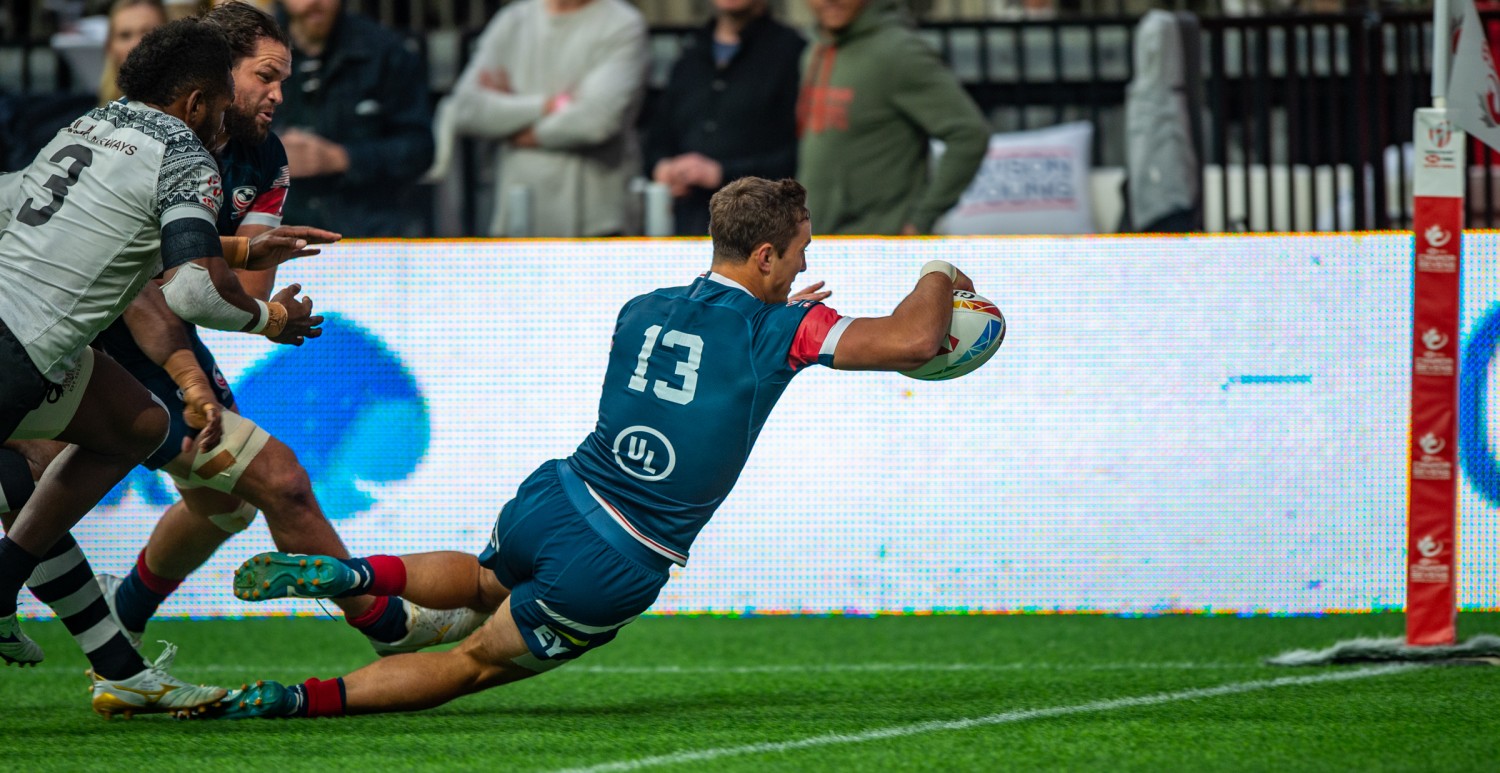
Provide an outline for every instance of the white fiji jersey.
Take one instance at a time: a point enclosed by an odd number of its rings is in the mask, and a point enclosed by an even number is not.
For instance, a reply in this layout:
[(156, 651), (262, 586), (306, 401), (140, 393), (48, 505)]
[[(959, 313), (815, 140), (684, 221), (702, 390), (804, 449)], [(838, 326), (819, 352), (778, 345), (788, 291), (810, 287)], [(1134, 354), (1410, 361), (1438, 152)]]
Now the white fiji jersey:
[(190, 128), (182, 121), (138, 102), (115, 102), (93, 110), (59, 132), (26, 169), (0, 180), (0, 315), (44, 376), (57, 383), (95, 336), (121, 314), (148, 280), (162, 272), (161, 231), (179, 218), (201, 218), (213, 227), (223, 195), (216, 163)]

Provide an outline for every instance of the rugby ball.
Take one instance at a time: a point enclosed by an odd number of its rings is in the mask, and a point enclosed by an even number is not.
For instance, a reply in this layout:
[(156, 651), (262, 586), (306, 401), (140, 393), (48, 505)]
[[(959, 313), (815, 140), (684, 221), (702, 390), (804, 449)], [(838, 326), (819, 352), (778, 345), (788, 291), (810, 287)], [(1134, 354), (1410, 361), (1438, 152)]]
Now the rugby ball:
[(970, 373), (986, 362), (1001, 345), (1006, 329), (1004, 317), (996, 306), (986, 299), (974, 293), (961, 290), (954, 290), (952, 319), (947, 340), (939, 354), (925, 365), (914, 370), (902, 371), (902, 375), (921, 380), (948, 380)]

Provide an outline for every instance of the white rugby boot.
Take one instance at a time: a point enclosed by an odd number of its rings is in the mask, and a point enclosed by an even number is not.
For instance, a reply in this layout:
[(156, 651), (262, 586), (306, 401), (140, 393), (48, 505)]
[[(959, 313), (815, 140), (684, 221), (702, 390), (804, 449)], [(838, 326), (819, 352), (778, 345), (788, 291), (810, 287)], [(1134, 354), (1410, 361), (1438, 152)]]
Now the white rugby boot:
[(378, 655), (382, 656), (419, 651), (427, 647), (460, 641), (477, 630), (490, 616), (467, 608), (437, 610), (424, 607), (403, 599), (407, 612), (407, 634), (395, 642), (381, 642), (370, 638), (372, 647)]
[(91, 670), (87, 672), (91, 680), (91, 701), (93, 710), (106, 719), (122, 713), (128, 720), (133, 714), (160, 713), (187, 714), (204, 710), (224, 698), (228, 694), (224, 688), (189, 684), (167, 673), (176, 655), (177, 647), (169, 642), (161, 642), (167, 646), (153, 664), (133, 676), (120, 680), (103, 679)]
[(43, 661), (45, 656), (41, 647), (27, 636), (21, 628), (16, 614), (0, 617), (0, 657), (7, 665), (18, 664), (22, 666), (33, 666)]

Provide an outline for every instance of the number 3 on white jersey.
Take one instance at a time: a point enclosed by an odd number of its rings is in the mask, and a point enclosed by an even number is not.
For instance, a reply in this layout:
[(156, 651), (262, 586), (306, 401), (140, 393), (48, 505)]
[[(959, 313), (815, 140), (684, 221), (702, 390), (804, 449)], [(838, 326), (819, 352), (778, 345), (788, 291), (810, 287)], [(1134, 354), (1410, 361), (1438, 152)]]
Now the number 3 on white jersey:
[[(675, 387), (660, 379), (654, 381), (653, 392), (658, 398), (686, 406), (694, 399), (698, 377), (697, 370), (701, 360), (703, 340), (700, 336), (670, 329), (661, 339), (662, 346), (667, 348), (680, 347), (688, 350), (688, 358), (677, 362), (675, 373), (682, 377), (682, 387)], [(641, 392), (645, 391), (647, 383), (646, 375), (650, 356), (662, 331), (661, 325), (653, 325), (645, 330), (645, 339), (638, 358), (638, 364), (628, 384), (629, 389)]]

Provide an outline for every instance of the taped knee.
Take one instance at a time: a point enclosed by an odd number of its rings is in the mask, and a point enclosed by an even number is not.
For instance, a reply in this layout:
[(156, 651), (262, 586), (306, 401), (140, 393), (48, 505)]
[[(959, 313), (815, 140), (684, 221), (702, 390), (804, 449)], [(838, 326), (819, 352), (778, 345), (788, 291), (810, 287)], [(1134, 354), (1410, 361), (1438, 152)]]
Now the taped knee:
[(258, 511), (255, 507), (247, 502), (243, 502), (234, 511), (208, 516), (208, 520), (227, 533), (234, 534), (247, 529), (256, 518)]
[(172, 476), (179, 488), (206, 488), (227, 493), (232, 491), (257, 454), (261, 452), (270, 439), (270, 435), (252, 421), (235, 413), (226, 411), (221, 418), (223, 435), (219, 443), (205, 452), (197, 453), (191, 465), (191, 473), (185, 478), (176, 475)]

